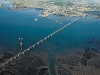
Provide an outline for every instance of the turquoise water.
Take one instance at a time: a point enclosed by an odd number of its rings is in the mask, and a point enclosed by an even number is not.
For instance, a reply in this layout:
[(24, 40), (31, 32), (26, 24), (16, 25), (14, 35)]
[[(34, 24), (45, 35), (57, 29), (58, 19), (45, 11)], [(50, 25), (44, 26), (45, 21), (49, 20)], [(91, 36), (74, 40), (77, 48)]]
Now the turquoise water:
[[(56, 30), (72, 21), (75, 19), (79, 18), (77, 17), (65, 17), (64, 16), (65, 20), (60, 21), (57, 16), (52, 16), (54, 15), (48, 16), (51, 18), (55, 20), (58, 20), (64, 24), (61, 25), (56, 23), (52, 21), (45, 18), (39, 17), (38, 16), (38, 20), (36, 23), (34, 20), (41, 12), (41, 11), (33, 9), (27, 10), (8, 10), (5, 5), (4, 5), (2, 9), (0, 9), (0, 33), (1, 37), (0, 38), (0, 46), (2, 49), (0, 50), (5, 49), (2, 51), (6, 51), (8, 50), (15, 51), (13, 50), (19, 51), (20, 47), (19, 46), (19, 42), (18, 38), (24, 38), (23, 43), (24, 41), (24, 46), (23, 48), (25, 49), (34, 44), (38, 41), (42, 39)], [(84, 18), (83, 18), (63, 30), (46, 41), (42, 44), (35, 48), (37, 50), (47, 50), (49, 46), (50, 47), (54, 47), (58, 46), (59, 48), (58, 52), (63, 51), (62, 49), (63, 47), (74, 48), (79, 48), (84, 47), (89, 45), (86, 42), (87, 39), (91, 37), (100, 37), (100, 19), (93, 19), (90, 17), (86, 17)]]

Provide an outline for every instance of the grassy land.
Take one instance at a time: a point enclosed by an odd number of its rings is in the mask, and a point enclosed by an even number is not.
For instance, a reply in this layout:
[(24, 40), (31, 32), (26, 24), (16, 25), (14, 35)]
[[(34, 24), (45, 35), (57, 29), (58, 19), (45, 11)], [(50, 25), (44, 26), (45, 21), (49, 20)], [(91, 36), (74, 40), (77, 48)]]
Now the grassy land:
[(2, 8), (2, 3), (0, 3), (0, 8)]

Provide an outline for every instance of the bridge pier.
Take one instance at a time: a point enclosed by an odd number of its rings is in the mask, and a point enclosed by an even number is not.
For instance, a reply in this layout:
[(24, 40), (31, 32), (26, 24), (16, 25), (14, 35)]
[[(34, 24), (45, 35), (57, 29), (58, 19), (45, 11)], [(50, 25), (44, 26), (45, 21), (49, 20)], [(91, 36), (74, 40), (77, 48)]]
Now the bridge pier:
[(53, 35), (52, 33), (51, 36)]
[(16, 60), (16, 57), (15, 58)]
[(28, 48), (27, 50), (29, 50)]
[(60, 31), (60, 30), (61, 29), (57, 30)]
[(33, 47), (34, 49), (35, 45), (33, 45)]
[(18, 56), (19, 58), (19, 55)]
[(46, 40), (48, 38), (43, 38)]
[(39, 42), (37, 42), (37, 45), (39, 45)]
[(24, 52), (21, 53), (24, 54)]
[(40, 41), (43, 42), (43, 40)]
[(51, 35), (46, 36), (49, 38), (50, 36)]

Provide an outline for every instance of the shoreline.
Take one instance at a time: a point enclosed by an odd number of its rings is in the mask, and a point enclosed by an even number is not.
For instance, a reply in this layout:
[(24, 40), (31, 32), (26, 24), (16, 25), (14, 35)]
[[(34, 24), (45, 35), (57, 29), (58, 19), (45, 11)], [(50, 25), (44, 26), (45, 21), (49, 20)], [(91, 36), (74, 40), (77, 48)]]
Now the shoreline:
[[(93, 61), (91, 62), (98, 61), (99, 61), (99, 58), (95, 57), (95, 56), (91, 58), (93, 59), (88, 59), (88, 63), (87, 61), (88, 65), (87, 66), (80, 62), (81, 61), (78, 61), (83, 59), (83, 54), (87, 52), (84, 52), (87, 50), (83, 50), (85, 51), (78, 49), (80, 50), (77, 50), (66, 52), (59, 54), (59, 52), (56, 56), (56, 60), (54, 61), (57, 61), (60, 65), (64, 66), (64, 68), (69, 70), (73, 75), (78, 75), (76, 74), (80, 75), (82, 74), (87, 75), (85, 74), (91, 75), (95, 73), (96, 72), (98, 72), (97, 75), (98, 75), (99, 72), (98, 71), (100, 70), (100, 69), (98, 69), (95, 67), (94, 67), (92, 63), (90, 65), (89, 62)], [(39, 53), (31, 51), (29, 52), (27, 53), (29, 54), (26, 53), (16, 60), (13, 61), (13, 63), (12, 61), (10, 65), (12, 65), (16, 63), (16, 65), (11, 67), (8, 65), (5, 67), (9, 66), (7, 67), (13, 68), (14, 68), (14, 67), (19, 65), (18, 63), (22, 64), (22, 66), (20, 65), (21, 68), (23, 65), (24, 64), (25, 64), (23, 61), (27, 62), (28, 64), (32, 58), (33, 60), (34, 59), (33, 64), (36, 60), (33, 58), (37, 58), (36, 57), (40, 58), (38, 60), (42, 59), (40, 60), (43, 60), (40, 62), (43, 62), (44, 66), (37, 67), (37, 69), (42, 70), (40, 71), (38, 72), (42, 72), (42, 71), (43, 68), (45, 72), (50, 74), (51, 75), (50, 72), (49, 65), (50, 67), (48, 59), (48, 53), (46, 52), (37, 52)], [(64, 74), (67, 73), (63, 68), (57, 67), (59, 66), (55, 64), (57, 63), (54, 64), (55, 71), (57, 75), (61, 73), (61, 74), (64, 73)], [(100, 57), (100, 53), (94, 52), (96, 53), (92, 52), (94, 51), (90, 49), (90, 52), (93, 53), (95, 54), (93, 54), (91, 55), (97, 54), (98, 56), (99, 57)], [(95, 62), (95, 66), (99, 64), (100, 63), (96, 64)], [(57, 71), (58, 69), (60, 71), (58, 72)], [(25, 60), (20, 60), (23, 59)], [(88, 69), (88, 73), (87, 71)], [(30, 65), (31, 67), (31, 64)], [(17, 70), (17, 67), (16, 68)]]
[[(84, 61), (82, 60), (86, 60), (84, 59), (86, 57), (82, 55), (87, 52), (83, 51), (83, 52), (78, 51), (80, 52), (77, 51), (75, 52), (76, 51), (68, 53), (63, 54), (59, 54), (57, 57), (57, 61), (62, 65), (69, 69), (72, 73), (74, 75), (83, 75), (81, 74), (88, 75), (86, 74), (91, 75), (92, 75), (96, 73), (96, 75), (99, 75), (100, 72), (98, 72), (100, 69), (96, 68), (96, 64), (97, 66), (98, 64), (93, 62), (98, 61), (100, 60), (99, 56), (100, 57), (100, 53), (95, 53), (93, 51), (93, 55), (92, 56), (95, 54), (99, 55), (97, 56), (99, 57), (94, 57), (96, 56), (92, 57), (90, 58), (92, 59), (85, 59), (89, 61), (87, 61), (87, 65), (83, 64), (86, 62), (82, 63)], [(91, 49), (90, 52), (91, 53), (92, 53)], [(80, 62), (81, 60), (82, 62)], [(100, 67), (99, 65), (98, 67)]]
[[(22, 73), (27, 74), (28, 71), (31, 75), (36, 74), (34, 75), (38, 75), (40, 73), (44, 73), (44, 75), (47, 74), (49, 74), (47, 63), (47, 59), (48, 57), (47, 53), (43, 52), (39, 53), (33, 52), (30, 53), (29, 51), (29, 54), (25, 54), (15, 60), (14, 60), (8, 64), (4, 67), (0, 69), (0, 74), (3, 73), (5, 73), (6, 70), (6, 75), (8, 73), (9, 75), (12, 71), (13, 74), (21, 75), (24, 74)], [(22, 70), (25, 72), (20, 71)], [(16, 72), (17, 71), (19, 72)]]

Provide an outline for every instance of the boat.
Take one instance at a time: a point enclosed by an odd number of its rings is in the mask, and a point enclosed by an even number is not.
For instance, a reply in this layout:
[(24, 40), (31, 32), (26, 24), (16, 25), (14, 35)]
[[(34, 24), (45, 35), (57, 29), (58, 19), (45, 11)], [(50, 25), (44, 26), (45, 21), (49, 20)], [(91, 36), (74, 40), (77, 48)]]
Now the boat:
[(35, 21), (39, 20), (37, 19), (36, 17)]

